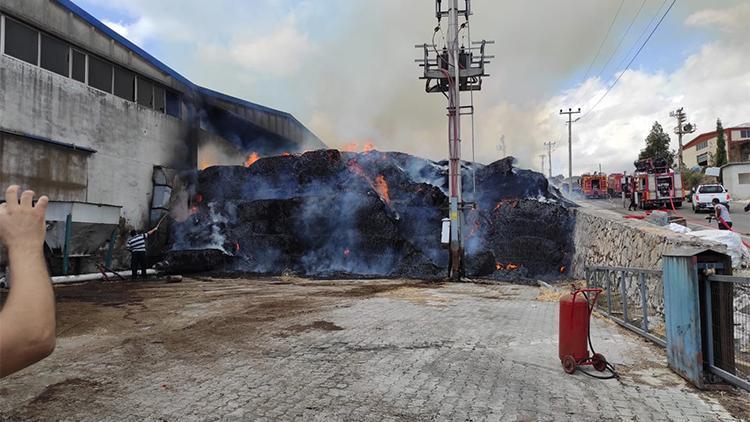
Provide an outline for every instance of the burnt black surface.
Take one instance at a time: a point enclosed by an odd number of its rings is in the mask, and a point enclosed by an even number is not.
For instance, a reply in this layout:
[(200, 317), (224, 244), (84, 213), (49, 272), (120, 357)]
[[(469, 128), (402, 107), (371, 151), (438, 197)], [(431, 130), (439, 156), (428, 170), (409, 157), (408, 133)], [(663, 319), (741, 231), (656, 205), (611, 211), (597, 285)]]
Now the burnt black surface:
[[(172, 225), (171, 250), (217, 249), (235, 257), (217, 264), (227, 270), (272, 274), (291, 272), (302, 275), (324, 277), (340, 274), (367, 276), (441, 277), (446, 275), (449, 254), (440, 244), (441, 220), (448, 214), (447, 167), (443, 164), (400, 153), (348, 153), (335, 150), (319, 150), (302, 154), (262, 158), (248, 168), (236, 166), (210, 167), (198, 174), (196, 190), (201, 201), (193, 214), (186, 221)], [(472, 163), (465, 166), (476, 170), (477, 192), (477, 209), (466, 213), (467, 275), (505, 277), (506, 272), (536, 277), (556, 277), (561, 266), (568, 266), (572, 249), (572, 219), (565, 204), (559, 201), (557, 193), (548, 189), (546, 178), (538, 173), (514, 168), (512, 156), (486, 166)], [(496, 271), (497, 264), (520, 266), (514, 271)], [(470, 186), (470, 178), (465, 177), (464, 186)]]

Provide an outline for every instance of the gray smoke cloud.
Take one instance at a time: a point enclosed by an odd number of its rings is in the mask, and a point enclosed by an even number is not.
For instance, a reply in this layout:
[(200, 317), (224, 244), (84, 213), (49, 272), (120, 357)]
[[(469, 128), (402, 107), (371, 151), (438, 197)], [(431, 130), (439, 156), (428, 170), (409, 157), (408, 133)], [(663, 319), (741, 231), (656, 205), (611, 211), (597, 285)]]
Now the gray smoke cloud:
[[(414, 59), (421, 54), (413, 45), (430, 41), (435, 22), (433, 1), (382, 0), (378, 1), (329, 0), (325, 1), (257, 0), (248, 8), (227, 0), (212, 3), (169, 0), (154, 2), (145, 0), (83, 1), (124, 10), (132, 16), (131, 22), (116, 22), (123, 32), (154, 46), (155, 54), (198, 83), (293, 113), (331, 146), (372, 143), (380, 150), (399, 150), (438, 160), (447, 156), (445, 101), (439, 94), (425, 94)], [(486, 163), (497, 159), (500, 135), (506, 135), (506, 154), (517, 157), (520, 166), (538, 169), (544, 141), (555, 140), (561, 145), (553, 158), (555, 173), (567, 172), (566, 130), (558, 110), (563, 107), (590, 108), (612, 79), (625, 52), (631, 48), (650, 19), (666, 4), (648, 0), (610, 68), (598, 79), (597, 74), (642, 2), (624, 1), (621, 13), (587, 81), (582, 79), (621, 1), (581, 0), (574, 2), (473, 0), (472, 37), (496, 40), (490, 51), (495, 56), (482, 92), (476, 95), (476, 160)], [(729, 108), (724, 98), (737, 81), (747, 80), (750, 57), (746, 53), (747, 3), (740, 0), (713, 1), (680, 0), (634, 67), (591, 115), (575, 127), (574, 144), (576, 172), (592, 170), (604, 162), (606, 172), (629, 169), (654, 119), (671, 128), (668, 111), (684, 104), (700, 127), (708, 130), (720, 116), (730, 125), (744, 122), (738, 110), (747, 110), (750, 102), (746, 95)], [(464, 118), (464, 157), (471, 158), (468, 118)], [(660, 52), (685, 50), (672, 64), (659, 58)]]

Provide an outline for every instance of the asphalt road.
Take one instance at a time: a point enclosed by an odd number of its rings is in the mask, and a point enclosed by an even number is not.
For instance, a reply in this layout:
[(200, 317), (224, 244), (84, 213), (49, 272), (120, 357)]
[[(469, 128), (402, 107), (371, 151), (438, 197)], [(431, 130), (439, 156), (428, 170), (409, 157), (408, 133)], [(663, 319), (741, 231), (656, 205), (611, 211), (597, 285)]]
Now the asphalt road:
[[(710, 213), (706, 211), (695, 214), (692, 210), (690, 203), (685, 202), (682, 208), (678, 208), (674, 213), (685, 218), (690, 229), (695, 230), (716, 229), (719, 228), (715, 219), (709, 224), (706, 218)], [(740, 233), (745, 241), (750, 242), (750, 212), (746, 213), (743, 210), (745, 202), (732, 202), (730, 205), (730, 212), (733, 222), (733, 228), (736, 232)], [(618, 199), (609, 200), (607, 199), (576, 199), (575, 202), (584, 207), (610, 210), (623, 215), (640, 215), (644, 213), (642, 210), (634, 211), (628, 211), (626, 207), (623, 207), (622, 200)]]

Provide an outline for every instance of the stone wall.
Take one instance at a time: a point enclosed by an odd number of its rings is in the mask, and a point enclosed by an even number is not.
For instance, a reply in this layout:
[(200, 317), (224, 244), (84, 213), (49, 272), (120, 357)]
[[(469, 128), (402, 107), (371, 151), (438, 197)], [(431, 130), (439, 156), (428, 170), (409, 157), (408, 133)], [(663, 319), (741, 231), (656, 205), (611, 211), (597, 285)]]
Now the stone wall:
[(711, 247), (717, 250), (726, 250), (725, 246), (716, 243), (677, 233), (641, 220), (626, 219), (621, 215), (611, 211), (586, 208), (579, 208), (575, 210), (576, 220), (574, 235), (575, 254), (573, 260), (573, 275), (577, 278), (584, 278), (584, 266), (591, 265), (628, 267), (662, 270), (662, 254), (672, 246), (702, 246)]

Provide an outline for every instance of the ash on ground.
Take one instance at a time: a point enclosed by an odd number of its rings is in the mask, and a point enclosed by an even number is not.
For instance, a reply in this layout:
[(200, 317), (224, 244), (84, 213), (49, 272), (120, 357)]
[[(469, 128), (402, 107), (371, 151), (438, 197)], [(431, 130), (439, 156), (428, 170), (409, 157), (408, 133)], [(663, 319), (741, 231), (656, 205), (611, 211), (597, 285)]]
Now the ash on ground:
[[(441, 222), (448, 214), (447, 163), (431, 161), (402, 153), (373, 151), (362, 153), (349, 153), (336, 150), (320, 150), (297, 155), (287, 155), (262, 158), (249, 166), (216, 166), (200, 171), (195, 182), (191, 213), (184, 221), (171, 223), (169, 251), (161, 269), (183, 271), (179, 263), (190, 262), (190, 268), (270, 274), (292, 273), (314, 277), (369, 276), (440, 278), (447, 276), (448, 252), (440, 243)], [(465, 212), (466, 276), (502, 279), (534, 278), (555, 279), (566, 274), (573, 251), (572, 232), (574, 220), (568, 204), (541, 174), (513, 167), (514, 158), (508, 157), (488, 165), (466, 163), (463, 181), (464, 199), (476, 203)]]

